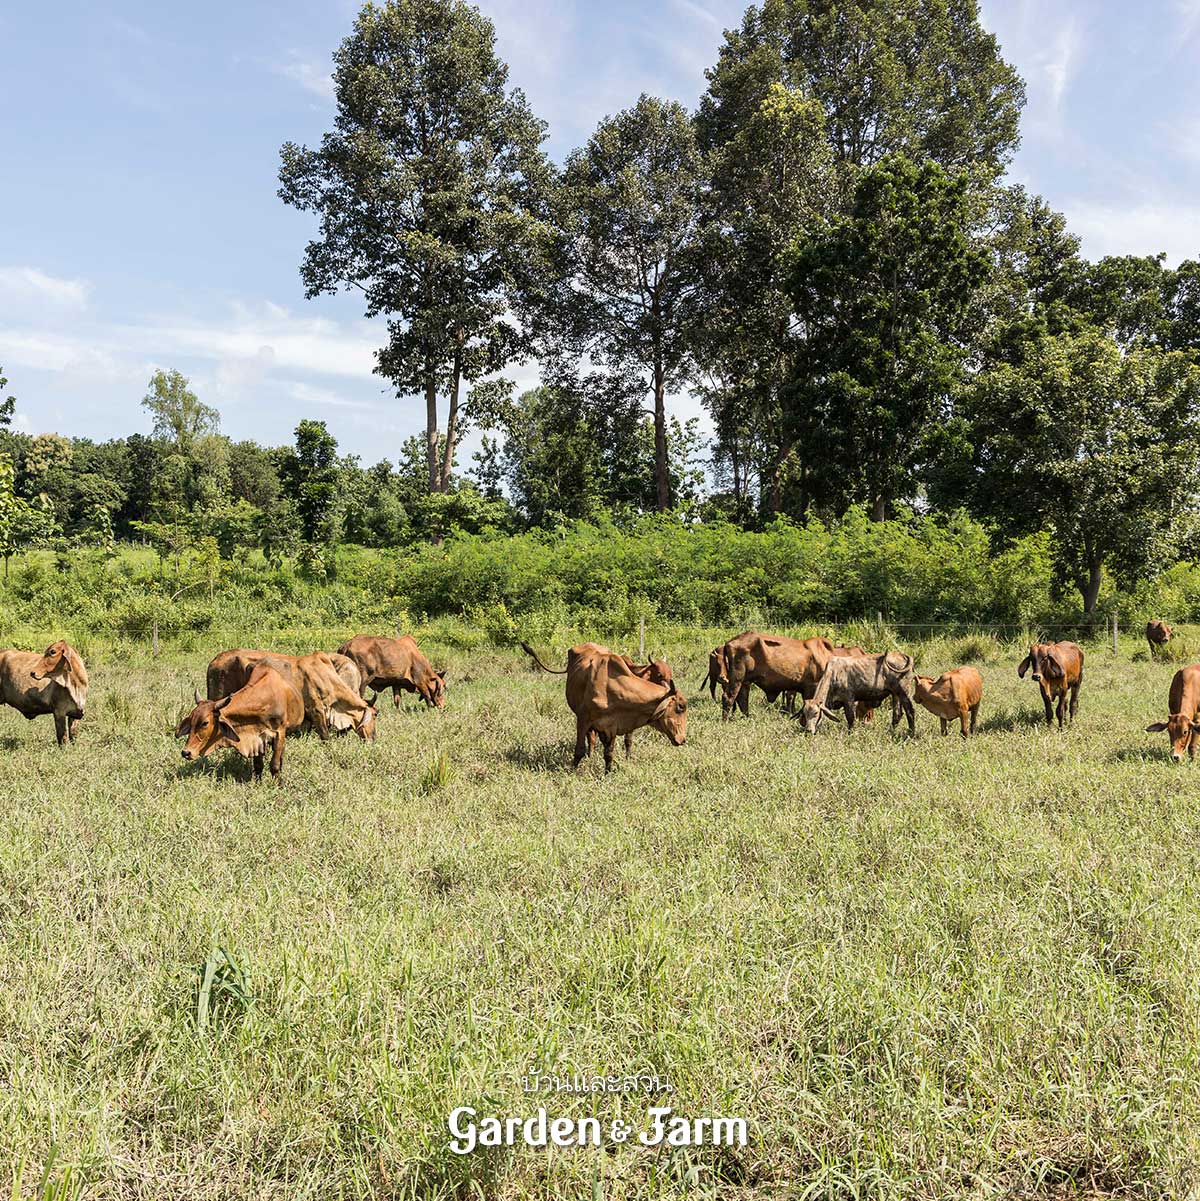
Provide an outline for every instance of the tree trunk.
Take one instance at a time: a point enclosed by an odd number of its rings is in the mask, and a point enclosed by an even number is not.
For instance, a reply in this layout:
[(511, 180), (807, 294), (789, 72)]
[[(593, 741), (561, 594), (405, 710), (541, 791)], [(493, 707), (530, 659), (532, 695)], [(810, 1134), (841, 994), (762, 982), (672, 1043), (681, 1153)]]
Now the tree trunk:
[(671, 507), (671, 497), (669, 467), (668, 463), (665, 409), (665, 375), (661, 363), (656, 362), (654, 369), (654, 406), (656, 506), (658, 512), (668, 512)]
[(887, 498), (883, 496), (878, 496), (874, 501), (872, 506), (870, 518), (872, 522), (882, 522), (886, 520), (887, 514)]
[(438, 441), (437, 387), (434, 372), (430, 369), (426, 376), (425, 394), (427, 415), (426, 420), (426, 450), (429, 475), (429, 492), (434, 493), (440, 491)]
[(443, 452), (440, 491), (447, 493), (452, 472), (457, 434), (457, 423), (459, 408), (459, 398), (461, 383), (461, 357), (456, 353), (453, 371), (452, 384), (449, 400), (447, 431)]
[(1091, 617), (1095, 611), (1102, 582), (1102, 561), (1092, 561), (1089, 565), (1089, 576), (1085, 586), (1081, 590), (1084, 603), (1084, 615)]

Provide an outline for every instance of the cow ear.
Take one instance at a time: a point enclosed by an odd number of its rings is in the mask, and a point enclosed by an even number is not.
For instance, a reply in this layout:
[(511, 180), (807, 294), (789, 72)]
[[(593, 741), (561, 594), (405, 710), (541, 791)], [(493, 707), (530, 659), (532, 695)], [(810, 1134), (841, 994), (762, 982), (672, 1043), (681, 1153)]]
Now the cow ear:
[(1168, 723), (1160, 721), (1151, 724), (1146, 727), (1146, 732), (1151, 733), (1156, 733), (1165, 731), (1168, 727)]
[(174, 733), (174, 738), (180, 738), (188, 736), (191, 730), (192, 715), (188, 714), (181, 720)]
[(1031, 656), (1027, 656), (1021, 663), (1018, 668), (1018, 676), (1023, 679), (1031, 664)]
[(239, 741), (239, 734), (235, 727), (223, 718), (218, 720), (218, 729), (220, 734), (235, 743)]
[(1045, 674), (1053, 678), (1063, 678), (1064, 672), (1061, 662), (1055, 654), (1051, 653), (1044, 656)]

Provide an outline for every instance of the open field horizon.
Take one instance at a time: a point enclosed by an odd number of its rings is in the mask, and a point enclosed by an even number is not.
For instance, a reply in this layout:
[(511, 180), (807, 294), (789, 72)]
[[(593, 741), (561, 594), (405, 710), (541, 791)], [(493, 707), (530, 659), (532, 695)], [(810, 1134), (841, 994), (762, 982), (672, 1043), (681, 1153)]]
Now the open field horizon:
[[(936, 719), (918, 707), (918, 739), (891, 735), (887, 714), (850, 734), (836, 724), (811, 739), (754, 693), (750, 719), (721, 724), (719, 707), (698, 689), (709, 647), (734, 631), (698, 630), (662, 646), (691, 702), (685, 747), (644, 730), (607, 780), (598, 754), (571, 773), (572, 721), (558, 680), (533, 673), (519, 652), (479, 643), (444, 620), (416, 633), (435, 664), (451, 668), (445, 712), (380, 702), (379, 741), (289, 739), (282, 786), (250, 784), (241, 759), (184, 764), (171, 731), (225, 630), (185, 650), (91, 641), (89, 711), (75, 747), (56, 749), (51, 723), (0, 709), (0, 744), (10, 781), (0, 822), (0, 1063), (11, 1087), (0, 1094), (6, 1165), (31, 1189), (53, 1155), (46, 1188), (84, 1197), (787, 1197), (1187, 1196), (1200, 1183), (1200, 1000), (1194, 987), (1200, 956), (1194, 768), (1170, 764), (1165, 737), (1142, 732), (1164, 713), (1174, 663), (1151, 663), (1131, 637), (1118, 654), (1090, 643), (1076, 727), (1044, 730), (1036, 685), (1016, 679), (1017, 648), (978, 638), (985, 697), (975, 740), (939, 736)], [(447, 1114), (465, 1104), (483, 1113), (624, 1116), (646, 1125), (644, 1097), (523, 1094), (520, 1079), (532, 1064), (565, 1076), (657, 1072), (673, 1080), (675, 1113), (747, 1118), (747, 1147), (448, 1151)], [(962, 640), (914, 644), (920, 671), (943, 671)], [(297, 633), (296, 650), (337, 645), (333, 629)]]

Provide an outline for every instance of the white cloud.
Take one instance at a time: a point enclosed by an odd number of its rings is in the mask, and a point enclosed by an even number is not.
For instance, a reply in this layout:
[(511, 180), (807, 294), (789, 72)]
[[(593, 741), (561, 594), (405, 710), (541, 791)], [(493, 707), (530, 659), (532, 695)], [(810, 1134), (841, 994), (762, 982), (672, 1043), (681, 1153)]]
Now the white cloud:
[(328, 63), (319, 63), (308, 60), (293, 51), (284, 62), (272, 64), (272, 69), (275, 73), (289, 79), (307, 91), (327, 101), (332, 101), (335, 93), (331, 69)]
[(1188, 40), (1200, 29), (1200, 0), (1175, 0), (1175, 9), (1178, 15), (1181, 38)]
[(0, 307), (28, 312), (30, 306), (52, 305), (56, 307), (84, 308), (92, 285), (88, 281), (53, 276), (33, 266), (0, 266)]
[(1166, 253), (1169, 265), (1175, 265), (1183, 259), (1200, 257), (1200, 205), (1172, 202), (1164, 198), (1147, 196), (1124, 203), (1095, 201), (1082, 199), (1065, 202), (1062, 207), (1071, 229), (1081, 236), (1083, 252), (1091, 259), (1107, 255)]
[(1037, 59), (1038, 66), (1042, 73), (1053, 109), (1059, 109), (1076, 72), (1082, 40), (1077, 21), (1073, 16), (1059, 26), (1046, 49)]

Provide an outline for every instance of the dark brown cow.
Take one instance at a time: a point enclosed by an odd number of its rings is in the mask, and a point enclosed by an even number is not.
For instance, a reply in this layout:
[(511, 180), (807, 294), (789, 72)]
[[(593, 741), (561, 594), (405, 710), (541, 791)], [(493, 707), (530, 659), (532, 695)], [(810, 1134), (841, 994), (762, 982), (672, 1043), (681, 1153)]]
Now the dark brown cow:
[(915, 700), (940, 720), (941, 732), (944, 737), (948, 732), (949, 722), (956, 719), (960, 722), (961, 734), (964, 739), (974, 732), (982, 694), (982, 678), (977, 670), (968, 666), (962, 666), (944, 673), (935, 680), (928, 676), (915, 675)]
[(88, 690), (88, 675), (80, 655), (66, 642), (61, 640), (52, 644), (41, 654), (16, 650), (0, 650), (0, 704), (10, 705), (28, 719), (47, 714), (54, 716), (57, 745), (76, 740), (79, 722), (84, 718)]
[(365, 699), (367, 688), (377, 692), (373, 702), (377, 702), (379, 693), (386, 688), (392, 688), (395, 709), (400, 709), (400, 691), (416, 692), (428, 706), (443, 708), (446, 700), (445, 671), (436, 672), (410, 635), (396, 638), (359, 635), (345, 642), (338, 649), (339, 654), (349, 657), (356, 665), (362, 677), (361, 694)]
[(887, 652), (879, 655), (833, 657), (829, 659), (815, 691), (802, 708), (800, 719), (805, 732), (816, 734), (823, 717), (838, 718), (837, 709), (844, 711), (848, 728), (853, 729), (858, 708), (863, 705), (873, 709), (890, 697), (893, 706), (892, 725), (894, 729), (903, 714), (907, 720), (910, 736), (915, 734), (915, 715), (911, 696), (914, 686), (913, 661), (911, 656), (897, 652)]
[(1046, 725), (1051, 725), (1056, 711), (1059, 728), (1063, 728), (1065, 715), (1073, 724), (1083, 674), (1084, 656), (1080, 646), (1070, 641), (1031, 645), (1027, 657), (1019, 664), (1018, 675), (1022, 679), (1032, 666), (1032, 679), (1039, 683), (1045, 708)]
[(1154, 620), (1147, 623), (1145, 632), (1151, 658), (1156, 657), (1157, 653), (1171, 640), (1173, 633), (1172, 627), (1164, 621)]
[(722, 716), (725, 721), (732, 717), (735, 706), (748, 716), (749, 686), (757, 684), (766, 694), (769, 702), (774, 702), (782, 693), (795, 692), (810, 698), (833, 651), (833, 644), (827, 637), (801, 640), (747, 631), (722, 646)]
[(332, 656), (319, 652), (304, 656), (289, 656), (258, 650), (237, 649), (221, 652), (209, 664), (206, 675), (206, 691), (209, 700), (217, 700), (232, 694), (247, 683), (256, 666), (262, 663), (270, 664), (300, 694), (305, 706), (305, 725), (312, 727), (324, 742), (332, 732), (344, 732), (352, 729), (366, 742), (375, 738), (376, 710), (349, 686), (349, 681), (359, 682), (358, 670), (352, 661), (342, 656)]
[(1169, 714), (1167, 721), (1153, 723), (1146, 727), (1147, 732), (1168, 731), (1172, 758), (1176, 763), (1182, 762), (1184, 751), (1194, 762), (1197, 744), (1200, 740), (1200, 663), (1182, 668), (1175, 673), (1170, 687), (1168, 704)]
[(552, 669), (546, 666), (529, 646), (523, 643), (522, 648), (543, 671), (566, 675), (566, 697), (577, 723), (573, 766), (577, 769), (598, 736), (603, 744), (606, 774), (612, 770), (613, 748), (617, 735), (625, 736), (627, 757), (630, 750), (629, 736), (638, 729), (649, 726), (665, 734), (674, 745), (683, 745), (686, 740), (687, 700), (677, 690), (673, 680), (665, 686), (633, 670), (626, 656), (616, 654), (595, 643), (582, 644), (569, 649), (566, 669)]
[(269, 747), (271, 751), (270, 771), (278, 779), (281, 775), (287, 733), (300, 727), (305, 718), (304, 702), (299, 692), (273, 667), (263, 662), (255, 666), (246, 685), (229, 696), (216, 700), (201, 700), (196, 693), (195, 708), (180, 723), (175, 736), (188, 738), (181, 756), (187, 761), (194, 761), (221, 749), (233, 749), (253, 763), (254, 779), (261, 779), (264, 755)]

